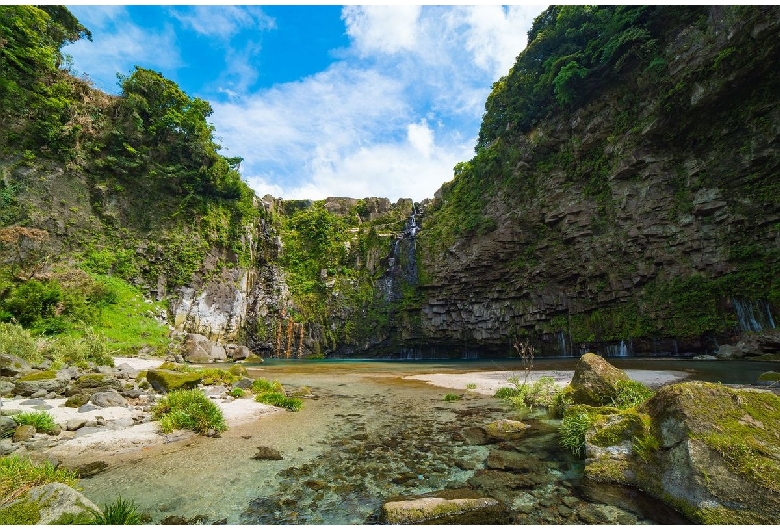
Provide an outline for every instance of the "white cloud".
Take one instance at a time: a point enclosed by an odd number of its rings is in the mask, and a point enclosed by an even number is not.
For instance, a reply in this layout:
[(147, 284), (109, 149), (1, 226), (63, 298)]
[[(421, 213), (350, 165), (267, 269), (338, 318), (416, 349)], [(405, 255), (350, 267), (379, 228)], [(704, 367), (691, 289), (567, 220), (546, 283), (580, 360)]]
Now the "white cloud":
[(342, 18), (345, 22), (347, 27), (347, 33), (353, 40), (361, 54), (366, 55), (376, 52), (391, 54), (402, 51), (414, 49), (416, 42), (416, 32), (417, 20), (421, 10), (421, 6), (407, 5), (381, 6), (346, 6), (343, 11)]
[(170, 9), (171, 15), (182, 23), (186, 27), (190, 27), (199, 34), (226, 39), (240, 31), (246, 29), (268, 30), (276, 27), (275, 20), (264, 13), (259, 6), (232, 6), (222, 5), (218, 6), (198, 5), (184, 9), (177, 7)]
[[(257, 77), (255, 58), (261, 46), (261, 32), (274, 27), (259, 7), (199, 6), (188, 10), (178, 9), (177, 21), (196, 33), (213, 36), (215, 45), (225, 50), (227, 66), (208, 84), (213, 91), (227, 95), (224, 101), (212, 101), (215, 134), (229, 156), (243, 156), (242, 175), (257, 192), (287, 198), (321, 199), (330, 196), (386, 196), (392, 200), (407, 196), (419, 201), (432, 195), (441, 184), (452, 179), (454, 164), (471, 158), (485, 102), (494, 81), (506, 74), (525, 44), (527, 29), (543, 7), (457, 6), (346, 6), (341, 13), (351, 43), (326, 70), (295, 82), (281, 84), (253, 93), (247, 91)], [(114, 21), (115, 35), (107, 39), (102, 36), (88, 63), (79, 58), (78, 68), (91, 72), (102, 61), (116, 61), (113, 71), (127, 72), (131, 64), (142, 63), (165, 72), (182, 62), (172, 30), (144, 31), (132, 24), (123, 7), (91, 12), (95, 21)], [(85, 22), (93, 6), (75, 15)]]
[(94, 43), (83, 39), (63, 48), (63, 52), (73, 56), (76, 60), (77, 69), (88, 74), (98, 88), (111, 93), (118, 93), (116, 74), (130, 74), (134, 65), (139, 65), (164, 72), (174, 70), (183, 64), (176, 41), (176, 34), (169, 25), (159, 32), (150, 31), (133, 23), (125, 7), (112, 6), (72, 6), (70, 10), (93, 34)]

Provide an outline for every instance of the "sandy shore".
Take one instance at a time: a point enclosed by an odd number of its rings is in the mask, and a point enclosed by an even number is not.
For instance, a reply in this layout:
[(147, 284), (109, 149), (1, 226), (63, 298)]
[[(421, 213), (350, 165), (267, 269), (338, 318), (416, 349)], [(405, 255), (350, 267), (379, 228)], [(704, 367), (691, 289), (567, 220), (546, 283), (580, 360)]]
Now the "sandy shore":
[[(459, 390), (469, 390), (487, 395), (492, 395), (501, 387), (511, 386), (508, 380), (513, 377), (517, 377), (522, 382), (525, 378), (525, 373), (521, 371), (485, 371), (457, 374), (445, 374), (439, 373), (408, 376), (404, 378), (418, 380), (440, 387)], [(645, 370), (627, 369), (626, 373), (633, 380), (641, 382), (653, 388), (685, 379), (690, 375), (683, 371), (661, 370)], [(539, 371), (531, 371), (528, 376), (528, 382), (532, 383), (545, 375), (554, 378), (556, 384), (562, 387), (569, 384), (574, 374), (574, 370), (541, 370)]]
[[(46, 410), (63, 429), (55, 446), (45, 450), (46, 454), (59, 458), (83, 455), (95, 459), (104, 458), (122, 453), (131, 452), (196, 436), (192, 431), (178, 431), (168, 434), (159, 433), (159, 422), (151, 421), (148, 413), (144, 413), (139, 404), (124, 406), (108, 407), (82, 412), (75, 408), (64, 406), (65, 398), (31, 400), (27, 398), (3, 399), (2, 409), (24, 412)], [(256, 402), (250, 398), (215, 398), (211, 400), (221, 409), (228, 427), (234, 427), (283, 410), (278, 408)], [(145, 370), (158, 367), (164, 361), (160, 359), (115, 358), (115, 366), (126, 364), (137, 370)], [(75, 431), (67, 431), (66, 427), (74, 422), (85, 422), (85, 426)]]

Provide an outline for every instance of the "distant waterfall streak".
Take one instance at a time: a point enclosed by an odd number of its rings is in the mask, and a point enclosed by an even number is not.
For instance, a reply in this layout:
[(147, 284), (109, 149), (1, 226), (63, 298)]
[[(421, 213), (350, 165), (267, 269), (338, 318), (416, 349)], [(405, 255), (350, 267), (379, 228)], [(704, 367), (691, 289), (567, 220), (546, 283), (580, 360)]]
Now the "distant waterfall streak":
[(304, 330), (304, 324), (300, 323), (302, 324), (298, 324), (299, 327), (298, 332), (299, 330), (298, 337), (298, 344), (297, 357), (302, 359), (303, 355)]
[(557, 337), (558, 345), (559, 355), (563, 357), (569, 357), (573, 356), (573, 351), (570, 351), (570, 348), (567, 347), (566, 335), (564, 331), (560, 331), (557, 333)]
[(619, 344), (613, 345), (609, 345), (605, 347), (607, 357), (629, 357), (629, 348), (626, 344), (624, 340), (621, 340)]
[(282, 323), (280, 319), (277, 323), (277, 328), (275, 338), (275, 353), (277, 357), (281, 357), (281, 347), (282, 327)]
[(776, 326), (773, 317), (771, 313), (771, 309), (767, 301), (743, 301), (733, 298), (732, 301), (738, 320), (741, 331), (751, 331), (755, 332), (762, 331), (766, 326), (773, 330)]
[(285, 354), (285, 358), (289, 359), (290, 357), (293, 339), (293, 330), (294, 322), (291, 320), (287, 320), (287, 326)]

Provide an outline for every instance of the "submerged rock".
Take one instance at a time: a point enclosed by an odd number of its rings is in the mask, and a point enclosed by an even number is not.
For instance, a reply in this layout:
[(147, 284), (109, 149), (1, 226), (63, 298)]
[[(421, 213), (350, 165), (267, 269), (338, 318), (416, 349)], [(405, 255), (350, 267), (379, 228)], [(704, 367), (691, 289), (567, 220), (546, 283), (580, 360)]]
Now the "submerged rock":
[(504, 524), (508, 522), (508, 515), (501, 503), (495, 499), (487, 497), (478, 497), (474, 492), (462, 492), (458, 490), (451, 492), (439, 492), (430, 496), (407, 500), (390, 501), (383, 504), (381, 514), (381, 520), (388, 524)]
[(259, 446), (257, 452), (252, 458), (258, 460), (282, 460), (283, 458), (281, 454), (278, 450), (269, 447), (263, 446)]

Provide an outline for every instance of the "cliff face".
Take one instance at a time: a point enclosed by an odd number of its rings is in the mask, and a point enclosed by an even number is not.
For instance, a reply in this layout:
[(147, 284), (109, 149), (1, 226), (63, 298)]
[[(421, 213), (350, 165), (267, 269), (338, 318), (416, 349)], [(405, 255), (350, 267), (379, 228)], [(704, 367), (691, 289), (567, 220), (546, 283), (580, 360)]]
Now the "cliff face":
[[(771, 306), (780, 302), (777, 277), (780, 242), (780, 207), (777, 198), (780, 121), (780, 82), (773, 66), (779, 58), (780, 11), (775, 8), (759, 9), (715, 7), (694, 23), (655, 37), (663, 44), (656, 59), (662, 69), (652, 69), (640, 61), (603, 85), (578, 107), (554, 111), (519, 135), (511, 122), (474, 160), (491, 157), (497, 161), (472, 181), (446, 184), (422, 225), (420, 261), (423, 269), (420, 343), (447, 345), (463, 351), (474, 349), (507, 352), (514, 337), (529, 336), (549, 354), (570, 354), (598, 348), (604, 354), (703, 351), (717, 349), (716, 340), (747, 326), (771, 326)], [(449, 212), (447, 203), (458, 201), (465, 187), (494, 190), (481, 211), (483, 229), (455, 235), (439, 227), (453, 217), (474, 215), (465, 208)], [(753, 324), (743, 312), (753, 311)]]
[[(451, 357), (511, 354), (514, 340), (531, 340), (543, 355), (574, 355), (589, 349), (608, 355), (710, 352), (739, 332), (774, 327), (773, 315), (780, 302), (780, 147), (779, 7), (664, 8), (659, 6), (552, 7), (538, 17), (515, 67), (493, 86), (474, 158), (455, 167), (455, 178), (428, 201), (332, 198), (317, 202), (255, 197), (237, 175), (238, 160), (218, 156), (206, 122), (208, 103), (188, 97), (159, 74), (139, 69), (123, 81), (123, 96), (109, 97), (49, 65), (41, 66), (51, 82), (67, 89), (69, 110), (37, 122), (7, 106), (2, 110), (11, 127), (0, 135), (0, 229), (39, 228), (51, 236), (38, 258), (28, 248), (29, 262), (40, 269), (27, 279), (18, 275), (14, 246), (1, 241), (0, 293), (23, 293), (30, 280), (53, 283), (50, 271), (63, 267), (119, 277), (169, 306), (168, 325), (225, 342), (246, 343), (256, 354), (289, 358), (333, 356)], [(162, 85), (177, 96), (172, 104), (192, 115), (193, 131), (162, 127), (155, 92), (148, 88)], [(50, 96), (25, 73), (15, 73), (33, 102)], [(53, 305), (41, 319), (59, 317), (62, 307)], [(35, 14), (35, 7), (14, 7), (19, 13)], [(136, 107), (141, 94), (149, 105)]]

